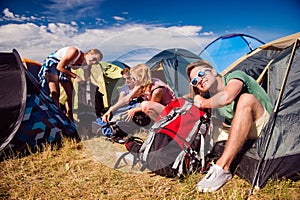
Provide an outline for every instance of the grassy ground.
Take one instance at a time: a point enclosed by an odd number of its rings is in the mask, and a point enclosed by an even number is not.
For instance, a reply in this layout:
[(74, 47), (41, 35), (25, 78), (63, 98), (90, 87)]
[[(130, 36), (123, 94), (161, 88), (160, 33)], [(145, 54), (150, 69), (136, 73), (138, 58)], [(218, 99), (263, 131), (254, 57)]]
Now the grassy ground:
[(195, 186), (203, 175), (198, 174), (194, 174), (182, 180), (166, 178), (154, 175), (150, 173), (126, 172), (113, 169), (99, 160), (95, 154), (90, 151), (88, 143), (76, 143), (71, 140), (64, 140), (62, 148), (51, 150), (50, 146), (46, 146), (44, 150), (36, 153), (31, 153), (29, 156), (23, 157), (10, 158), (0, 162), (0, 199), (96, 199), (142, 199), (146, 200), (161, 199), (263, 199), (300, 199), (300, 181), (296, 182), (285, 181), (277, 182), (270, 182), (268, 185), (251, 196), (249, 194), (250, 184), (244, 180), (236, 176), (217, 192), (208, 194), (199, 193), (195, 190)]

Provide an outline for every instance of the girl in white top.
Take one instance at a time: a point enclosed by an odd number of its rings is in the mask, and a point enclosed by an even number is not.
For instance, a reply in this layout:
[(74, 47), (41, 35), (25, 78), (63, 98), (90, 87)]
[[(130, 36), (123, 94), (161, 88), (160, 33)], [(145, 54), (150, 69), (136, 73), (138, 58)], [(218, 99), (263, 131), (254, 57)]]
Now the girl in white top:
[(40, 79), (41, 86), (50, 92), (50, 95), (56, 104), (59, 106), (59, 99), (60, 93), (59, 84), (60, 82), (65, 91), (67, 96), (66, 107), (66, 115), (73, 121), (72, 101), (73, 91), (73, 85), (70, 78), (74, 78), (78, 82), (82, 81), (82, 79), (71, 71), (71, 68), (76, 69), (80, 67), (84, 68), (95, 64), (101, 61), (103, 57), (102, 53), (97, 49), (90, 49), (87, 53), (83, 53), (80, 49), (74, 46), (69, 46), (60, 49), (52, 53), (44, 60), (40, 71), (38, 75)]

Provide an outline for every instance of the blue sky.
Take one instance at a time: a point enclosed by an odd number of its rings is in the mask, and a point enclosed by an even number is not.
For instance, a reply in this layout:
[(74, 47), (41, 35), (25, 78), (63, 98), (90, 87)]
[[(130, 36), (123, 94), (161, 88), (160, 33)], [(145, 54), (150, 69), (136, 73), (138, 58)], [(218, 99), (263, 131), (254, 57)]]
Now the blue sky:
[(300, 0), (262, 0), (242, 1), (238, 0), (228, 1), (208, 0), (204, 1), (196, 0), (151, 1), (129, 0), (28, 0), (0, 0), (0, 51), (10, 51), (14, 48), (18, 50), (21, 56), (41, 62), (48, 54), (54, 50), (67, 45), (75, 45), (85, 51), (91, 48), (99, 48), (104, 54), (104, 61), (118, 59), (131, 65), (141, 62), (145, 62), (157, 52), (167, 48), (185, 48), (197, 54), (208, 44), (219, 36), (230, 33), (242, 33), (254, 36), (265, 42), (295, 33), (300, 31)]

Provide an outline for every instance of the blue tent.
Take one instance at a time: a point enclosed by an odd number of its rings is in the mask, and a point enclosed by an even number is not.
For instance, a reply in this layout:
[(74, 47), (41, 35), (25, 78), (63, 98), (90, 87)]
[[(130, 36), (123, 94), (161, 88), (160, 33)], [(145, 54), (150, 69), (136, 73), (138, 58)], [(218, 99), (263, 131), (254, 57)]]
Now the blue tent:
[(213, 41), (204, 48), (199, 54), (200, 57), (205, 60), (208, 60), (217, 70), (220, 73), (236, 60), (246, 54), (252, 51), (258, 47), (264, 44), (262, 41), (250, 35), (234, 33), (235, 34), (229, 34), (221, 36)]
[(126, 68), (130, 68), (130, 66), (123, 62), (116, 60), (113, 61), (108, 63), (110, 63), (113, 64), (123, 69)]

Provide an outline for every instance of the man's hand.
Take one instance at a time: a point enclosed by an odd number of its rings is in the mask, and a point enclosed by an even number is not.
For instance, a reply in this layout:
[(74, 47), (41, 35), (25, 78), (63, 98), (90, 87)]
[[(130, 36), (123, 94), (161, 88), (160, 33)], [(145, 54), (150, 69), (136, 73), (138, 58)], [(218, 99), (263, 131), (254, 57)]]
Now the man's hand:
[(206, 99), (202, 97), (203, 96), (197, 95), (194, 97), (194, 105), (198, 107), (199, 108), (201, 108), (202, 105), (204, 100)]

